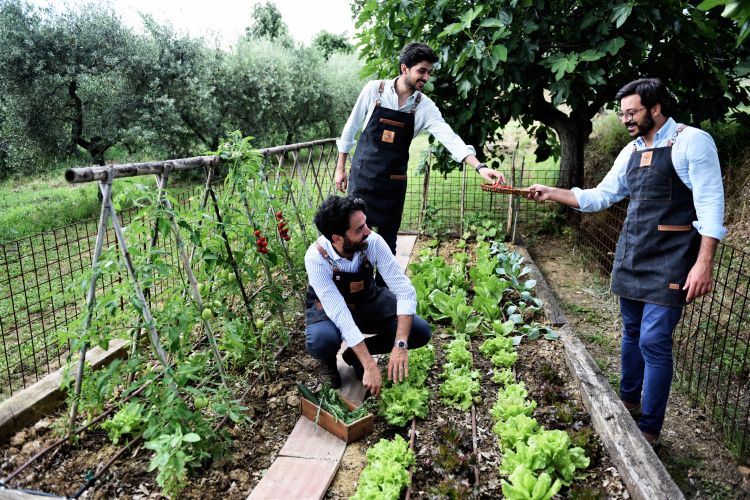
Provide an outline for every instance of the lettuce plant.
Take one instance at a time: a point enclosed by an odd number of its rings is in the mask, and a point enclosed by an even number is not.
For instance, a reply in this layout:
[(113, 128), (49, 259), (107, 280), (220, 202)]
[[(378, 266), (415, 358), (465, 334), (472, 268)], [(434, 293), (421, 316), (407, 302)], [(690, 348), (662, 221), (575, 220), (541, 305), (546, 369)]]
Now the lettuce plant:
[(367, 451), (367, 465), (360, 475), (357, 490), (351, 500), (380, 499), (392, 499), (396, 500), (400, 497), (402, 489), (409, 484), (409, 477), (408, 468), (416, 462), (413, 451), (409, 448), (408, 444), (399, 434), (392, 440), (382, 439)]
[(566, 432), (559, 430), (543, 430), (528, 438), (528, 445), (518, 441), (515, 451), (507, 450), (504, 454), (500, 469), (501, 473), (511, 474), (518, 466), (524, 466), (533, 471), (541, 470), (548, 473), (553, 477), (557, 477), (563, 485), (569, 485), (574, 478), (576, 469), (587, 468), (590, 462), (582, 448), (571, 446), (570, 438)]
[(480, 390), (480, 374), (478, 370), (472, 370), (467, 366), (457, 367), (450, 364), (446, 364), (443, 374), (446, 380), (440, 385), (440, 394), (444, 402), (456, 408), (466, 411), (478, 397)]
[(509, 482), (502, 480), (502, 486), (503, 496), (509, 500), (549, 500), (561, 489), (562, 483), (557, 479), (553, 482), (551, 476), (544, 472), (537, 477), (525, 466), (519, 465), (509, 476)]
[(536, 402), (526, 400), (527, 392), (522, 381), (518, 383), (510, 384), (498, 391), (498, 397), (496, 402), (491, 409), (491, 413), (495, 421), (504, 421), (515, 415), (524, 414), (530, 416), (536, 407)]
[(537, 433), (540, 427), (536, 419), (530, 417), (524, 414), (519, 414), (509, 418), (504, 421), (498, 421), (493, 427), (493, 432), (498, 436), (498, 440), (501, 450), (511, 449), (515, 447), (518, 442), (526, 443), (529, 437)]

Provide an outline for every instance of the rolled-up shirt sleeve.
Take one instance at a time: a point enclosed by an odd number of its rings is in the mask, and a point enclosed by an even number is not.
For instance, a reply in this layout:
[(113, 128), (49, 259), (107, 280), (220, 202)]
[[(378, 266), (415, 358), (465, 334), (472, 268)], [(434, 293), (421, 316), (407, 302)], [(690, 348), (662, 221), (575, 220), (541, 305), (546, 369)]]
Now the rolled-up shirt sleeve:
[(625, 198), (628, 194), (628, 190), (625, 177), (627, 169), (627, 165), (633, 149), (632, 143), (621, 150), (612, 167), (601, 182), (595, 188), (587, 189), (581, 189), (577, 187), (572, 188), (571, 190), (579, 204), (578, 210), (585, 212), (594, 212), (606, 209), (615, 203)]
[(339, 330), (348, 346), (353, 347), (364, 340), (362, 332), (356, 325), (343, 297), (335, 285), (333, 279), (333, 272), (330, 266), (325, 261), (313, 245), (308, 249), (304, 260), (309, 282), (321, 303), (326, 314)]
[(461, 163), (468, 155), (476, 155), (476, 151), (473, 146), (465, 144), (464, 142), (445, 121), (436, 105), (430, 101), (424, 101), (419, 106), (425, 106), (424, 113), (424, 124), (423, 128), (431, 134), (450, 152), (452, 157), (455, 161)]
[(416, 313), (417, 299), (416, 292), (413, 286), (401, 269), (398, 263), (385, 242), (377, 233), (371, 233), (368, 237), (369, 242), (367, 252), (368, 257), (372, 263), (376, 265), (378, 269), (389, 289), (397, 297), (397, 315), (413, 315)]
[(693, 222), (694, 226), (701, 235), (721, 240), (726, 236), (727, 231), (723, 224), (724, 218), (725, 201), (719, 160), (715, 142), (709, 134), (699, 129), (686, 129), (691, 131), (690, 136), (683, 138), (688, 141), (685, 153), (688, 164), (688, 175), (693, 193), (693, 199), (698, 221)]
[(337, 146), (339, 152), (348, 154), (356, 143), (355, 138), (357, 131), (362, 128), (369, 110), (370, 104), (374, 102), (376, 90), (380, 81), (371, 81), (366, 84), (359, 95), (357, 100), (342, 131), (341, 136), (336, 142)]

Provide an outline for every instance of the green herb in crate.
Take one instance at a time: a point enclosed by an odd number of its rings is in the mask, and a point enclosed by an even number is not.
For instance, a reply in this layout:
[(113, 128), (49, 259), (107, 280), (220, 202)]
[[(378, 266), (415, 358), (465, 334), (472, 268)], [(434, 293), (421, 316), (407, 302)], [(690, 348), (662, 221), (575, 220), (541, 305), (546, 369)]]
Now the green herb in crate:
[(298, 388), (304, 397), (310, 401), (318, 407), (318, 415), (316, 415), (315, 423), (317, 424), (320, 410), (325, 410), (337, 420), (349, 424), (358, 420), (366, 416), (369, 412), (365, 403), (351, 411), (346, 404), (335, 390), (329, 386), (325, 386), (316, 394), (312, 392), (302, 384), (298, 384)]

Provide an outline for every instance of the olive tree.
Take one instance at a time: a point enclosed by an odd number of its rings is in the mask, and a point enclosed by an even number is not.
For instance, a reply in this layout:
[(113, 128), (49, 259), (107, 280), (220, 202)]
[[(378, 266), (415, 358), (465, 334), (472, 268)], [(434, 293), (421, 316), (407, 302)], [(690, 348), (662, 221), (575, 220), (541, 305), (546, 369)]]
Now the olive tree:
[(59, 13), (48, 9), (40, 10), (16, 1), (0, 2), (0, 88), (4, 94), (6, 117), (3, 126), (5, 138), (23, 135), (44, 153), (51, 155), (70, 154), (77, 146), (88, 152), (95, 163), (104, 164), (104, 153), (122, 138), (122, 132), (137, 114), (140, 105), (139, 96), (130, 91), (133, 86), (125, 69), (132, 54), (134, 37), (122, 24), (115, 13), (93, 6)]
[(592, 117), (612, 101), (617, 90), (628, 81), (646, 76), (663, 78), (679, 100), (678, 118), (695, 124), (705, 120), (722, 120), (729, 110), (748, 102), (748, 93), (734, 67), (748, 56), (744, 48), (735, 48), (736, 24), (715, 14), (696, 9), (692, 3), (678, 0), (656, 2), (641, 0), (509, 0), (485, 1), (405, 0), (367, 0), (358, 4), (359, 47), (366, 60), (365, 73), (383, 76), (397, 72), (397, 53), (408, 41), (421, 41), (431, 45), (438, 55), (433, 95), (447, 120), (465, 140), (479, 146), (498, 139), (503, 126), (515, 118), (538, 138), (537, 159), (550, 155), (553, 143), (559, 137), (561, 185), (583, 185), (583, 150), (592, 129)]

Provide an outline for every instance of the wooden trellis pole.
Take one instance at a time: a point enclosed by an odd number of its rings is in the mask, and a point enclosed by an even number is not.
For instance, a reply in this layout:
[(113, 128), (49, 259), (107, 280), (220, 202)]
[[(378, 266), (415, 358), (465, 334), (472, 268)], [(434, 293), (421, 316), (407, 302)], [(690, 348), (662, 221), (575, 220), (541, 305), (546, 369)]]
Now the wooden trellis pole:
[[(195, 276), (190, 264), (190, 259), (186, 251), (185, 246), (180, 234), (178, 225), (175, 220), (171, 203), (165, 194), (166, 190), (166, 185), (169, 173), (169, 168), (162, 174), (157, 174), (158, 199), (161, 206), (165, 208), (173, 235), (174, 235), (179, 257), (183, 266), (183, 270), (188, 280), (193, 299), (198, 306), (199, 310), (202, 311), (204, 307)], [(226, 385), (226, 374), (213, 331), (209, 320), (201, 318), (209, 343), (213, 355), (223, 383)]]
[[(158, 359), (165, 369), (165, 373), (169, 374), (170, 370), (169, 364), (155, 328), (154, 320), (136, 274), (126, 241), (123, 235), (119, 220), (111, 198), (112, 184), (114, 177), (114, 171), (109, 171), (104, 180), (100, 180), (100, 188), (103, 198), (94, 256), (92, 260), (92, 266), (95, 270), (100, 256), (106, 231), (106, 224), (108, 219), (112, 222), (113, 230), (137, 299), (141, 306), (140, 312), (148, 330), (150, 341)], [(74, 426), (80, 395), (87, 347), (85, 343), (81, 350), (75, 384), (73, 405), (71, 405), (70, 420), (70, 427)], [(89, 286), (89, 292), (87, 296), (87, 315), (84, 321), (84, 334), (88, 331), (95, 302), (95, 291), (98, 274), (96, 270)]]

